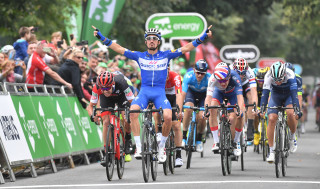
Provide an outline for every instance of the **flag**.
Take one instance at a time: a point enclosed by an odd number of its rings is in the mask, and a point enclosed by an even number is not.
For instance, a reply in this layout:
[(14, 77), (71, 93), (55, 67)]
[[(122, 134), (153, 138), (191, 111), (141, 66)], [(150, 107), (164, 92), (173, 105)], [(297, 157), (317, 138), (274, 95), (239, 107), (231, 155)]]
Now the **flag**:
[(215, 67), (218, 63), (222, 62), (221, 58), (220, 60), (219, 49), (214, 46), (211, 42), (207, 42), (206, 44), (202, 44), (203, 51), (205, 59), (207, 62), (208, 63), (210, 72), (213, 73)]
[(74, 6), (73, 9), (75, 12), (75, 14), (73, 14), (70, 16), (70, 20), (66, 21), (65, 20), (66, 28), (66, 32), (68, 36), (69, 41), (70, 43), (70, 34), (73, 34), (77, 41), (80, 41), (82, 25), (82, 20), (83, 16), (82, 11), (82, 7), (80, 3), (78, 6)]
[(107, 37), (124, 4), (125, 0), (88, 0), (83, 25), (81, 36), (81, 40), (88, 40), (89, 44), (93, 43), (97, 39), (93, 35), (93, 30), (92, 25), (99, 29), (102, 34)]
[[(190, 62), (190, 65), (192, 65), (196, 62), (201, 59), (204, 59), (202, 47), (201, 46), (203, 45), (199, 45), (198, 47), (193, 50), (189, 52), (186, 52), (185, 55), (186, 59)], [(183, 46), (189, 43), (188, 41), (183, 40), (179, 40), (181, 45), (182, 46)]]

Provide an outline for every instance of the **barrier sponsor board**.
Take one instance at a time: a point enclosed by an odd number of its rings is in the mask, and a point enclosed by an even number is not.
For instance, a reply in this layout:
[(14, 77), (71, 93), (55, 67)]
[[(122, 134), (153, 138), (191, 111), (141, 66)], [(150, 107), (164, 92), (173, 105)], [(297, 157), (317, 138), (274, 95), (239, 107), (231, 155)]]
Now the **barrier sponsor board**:
[(25, 134), (28, 145), (32, 156), (35, 162), (36, 161), (46, 159), (51, 159), (52, 157), (52, 153), (50, 150), (48, 142), (46, 137), (47, 137), (44, 133), (44, 129), (42, 124), (40, 124), (39, 119), (37, 115), (33, 104), (29, 95), (21, 96), (17, 96), (11, 95), (12, 100), (16, 111), (20, 120), (24, 134)]
[(260, 56), (260, 52), (258, 48), (254, 45), (250, 44), (244, 44), (242, 45), (227, 45), (223, 47), (222, 48), (220, 51), (220, 56), (221, 60), (227, 63), (232, 63), (235, 59), (239, 58), (243, 58), (247, 60), (248, 63), (252, 63), (257, 61)]
[(7, 155), (8, 160), (11, 165), (19, 164), (21, 162), (32, 162), (32, 158), (26, 139), (16, 112), (11, 98), (9, 95), (0, 95), (0, 100), (1, 104), (0, 111), (0, 137)]

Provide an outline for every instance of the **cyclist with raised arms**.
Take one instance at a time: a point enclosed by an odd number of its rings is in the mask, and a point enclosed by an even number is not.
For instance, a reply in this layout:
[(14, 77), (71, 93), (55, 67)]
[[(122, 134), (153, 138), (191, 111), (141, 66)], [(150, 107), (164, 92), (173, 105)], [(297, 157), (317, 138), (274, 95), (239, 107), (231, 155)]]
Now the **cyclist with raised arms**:
[[(235, 70), (240, 75), (243, 92), (243, 96), (247, 98), (247, 103), (250, 104), (256, 103), (256, 105), (258, 101), (257, 92), (257, 87), (255, 77), (255, 75), (253, 71), (249, 66), (247, 62), (244, 58), (237, 58), (233, 63), (233, 65), (231, 69)], [(255, 115), (252, 111), (253, 107), (248, 107), (247, 117), (248, 117), (247, 137), (247, 141), (252, 143), (254, 130), (254, 119)]]
[[(165, 143), (170, 132), (172, 121), (172, 113), (171, 106), (166, 97), (165, 90), (165, 86), (167, 74), (167, 70), (170, 60), (192, 50), (199, 45), (204, 42), (205, 39), (212, 36), (212, 32), (210, 31), (211, 25), (201, 37), (176, 50), (172, 50), (162, 51), (158, 50), (161, 42), (161, 33), (155, 28), (151, 28), (145, 31), (145, 43), (147, 47), (147, 51), (143, 52), (131, 51), (110, 40), (102, 35), (99, 30), (92, 26), (95, 29), (94, 34), (97, 38), (101, 40), (103, 44), (109, 46), (109, 48), (120, 54), (121, 54), (137, 62), (141, 70), (141, 89), (137, 97), (133, 101), (130, 110), (136, 110), (147, 108), (148, 102), (152, 101), (157, 109), (158, 108), (162, 107), (163, 111), (164, 123), (162, 129), (162, 138), (159, 144), (159, 154), (158, 159), (161, 164), (166, 161)], [(140, 124), (139, 126), (138, 114), (133, 113), (129, 115), (132, 122), (132, 129), (136, 145), (136, 150), (135, 157), (140, 160), (141, 158)]]
[[(134, 98), (134, 96), (126, 80), (123, 75), (119, 74), (114, 74), (107, 71), (100, 73), (96, 80), (96, 83), (93, 88), (90, 103), (87, 109), (90, 116), (92, 116), (93, 112), (93, 106), (97, 105), (99, 98), (100, 100), (100, 104), (101, 108), (107, 108), (109, 107), (114, 108), (117, 102), (118, 107), (124, 107), (124, 102), (128, 101), (130, 104)], [(128, 151), (130, 147), (131, 141), (131, 129), (129, 124), (126, 121), (124, 125), (126, 144), (126, 152), (125, 161), (131, 161), (131, 157)], [(110, 116), (111, 112), (107, 111), (102, 111), (101, 115), (103, 122), (103, 134), (104, 146), (106, 146), (106, 139), (107, 135), (108, 127), (110, 123)], [(105, 166), (105, 161), (104, 158), (101, 162), (101, 165)], [(99, 120), (96, 116), (93, 118), (95, 122)], [(125, 117), (123, 111), (122, 113), (122, 117)]]
[[(205, 101), (205, 105), (212, 106), (218, 106), (223, 102), (224, 98), (228, 99), (229, 103), (232, 105), (238, 104), (240, 109), (239, 116), (236, 116), (235, 112), (230, 112), (229, 118), (231, 125), (231, 129), (234, 140), (233, 146), (235, 147), (233, 152), (235, 156), (241, 156), (241, 151), (240, 138), (243, 127), (243, 118), (245, 110), (243, 95), (240, 76), (238, 75), (236, 71), (230, 69), (228, 64), (221, 62), (215, 67), (215, 70), (210, 78), (207, 90), (207, 95)], [(209, 117), (209, 123), (212, 134), (214, 139), (214, 143), (212, 149), (215, 152), (219, 151), (220, 141), (218, 134), (218, 130), (217, 109), (210, 109), (207, 115), (203, 115), (206, 117)]]
[[(208, 65), (205, 60), (198, 60), (195, 65), (193, 70), (188, 72), (184, 77), (182, 85), (182, 98), (184, 101), (186, 106), (191, 106), (204, 107), (204, 103), (206, 95), (206, 91), (208, 86), (208, 82), (211, 75), (210, 73), (207, 73)], [(196, 144), (196, 148), (197, 152), (203, 152), (202, 133), (204, 132), (206, 124), (205, 123), (205, 119), (202, 119), (203, 111), (199, 111), (201, 112), (197, 115), (197, 127)], [(190, 122), (191, 117), (193, 110), (191, 109), (185, 109), (183, 123), (183, 136), (182, 145), (185, 146), (186, 141), (187, 137), (187, 133)], [(196, 105), (196, 99), (200, 100)]]
[[(270, 68), (268, 67), (263, 68), (257, 69), (256, 75), (257, 89), (258, 101), (258, 105), (257, 103), (258, 108), (260, 108), (260, 104), (262, 95), (264, 80), (264, 78), (266, 74), (269, 70)], [(260, 121), (258, 115), (256, 115), (254, 125), (254, 145), (259, 145), (260, 138), (260, 134), (258, 130), (259, 122)]]
[[(294, 136), (296, 129), (296, 121), (303, 115), (300, 111), (299, 101), (297, 95), (297, 91), (298, 91), (296, 78), (294, 72), (291, 70), (286, 68), (285, 64), (279, 61), (274, 63), (273, 63), (268, 72), (265, 76), (264, 80), (263, 91), (260, 107), (263, 115), (265, 114), (267, 103), (269, 107), (281, 106), (283, 105), (286, 107), (293, 107), (293, 104), (295, 104), (298, 111), (298, 115), (295, 115), (293, 109), (286, 109), (287, 117), (287, 122), (291, 132), (289, 136), (290, 142), (290, 151), (296, 151), (296, 141)], [(275, 159), (274, 144), (274, 133), (275, 127), (278, 117), (277, 112), (278, 114), (278, 109), (268, 109), (268, 118), (269, 118), (267, 130), (267, 134), (270, 150), (267, 160), (269, 163), (273, 163)], [(271, 92), (269, 103), (268, 104), (269, 93)]]

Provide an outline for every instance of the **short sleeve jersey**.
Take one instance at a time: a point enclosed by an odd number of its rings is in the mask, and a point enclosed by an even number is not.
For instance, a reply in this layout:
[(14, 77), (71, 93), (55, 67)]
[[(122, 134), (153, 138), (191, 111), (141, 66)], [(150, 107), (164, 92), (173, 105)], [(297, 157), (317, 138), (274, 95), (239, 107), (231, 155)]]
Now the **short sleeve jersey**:
[(197, 81), (196, 76), (194, 70), (190, 71), (184, 76), (182, 86), (182, 90), (183, 92), (187, 92), (189, 88), (194, 91), (197, 92), (205, 92), (207, 90), (208, 84), (209, 79), (211, 75), (210, 73), (206, 73), (206, 74), (200, 82)]
[[(249, 66), (247, 72), (246, 70), (246, 74), (241, 80), (241, 82), (242, 86), (248, 83), (249, 81), (250, 88), (255, 87), (257, 87), (257, 84), (256, 83), (254, 71), (253, 71)], [(231, 69), (234, 70), (234, 69), (231, 65)]]
[(170, 71), (168, 75), (168, 80), (166, 82), (165, 88), (166, 94), (173, 95), (181, 93), (182, 88), (181, 85), (181, 79), (180, 75), (175, 72), (171, 71)]
[(297, 83), (296, 79), (295, 74), (292, 70), (288, 69), (286, 69), (286, 73), (283, 82), (282, 81), (281, 85), (277, 85), (271, 76), (271, 71), (268, 71), (265, 76), (264, 81), (263, 89), (271, 90), (274, 91), (279, 92), (284, 94), (288, 94), (289, 91), (297, 89)]
[(210, 77), (208, 86), (207, 91), (207, 95), (212, 97), (214, 90), (219, 90), (224, 93), (229, 93), (234, 92), (238, 95), (242, 95), (243, 92), (241, 82), (240, 76), (238, 75), (236, 71), (232, 70), (231, 69), (231, 74), (228, 86), (225, 88), (222, 87), (218, 81), (213, 75)]
[[(126, 80), (123, 75), (116, 75), (115, 73), (114, 78), (115, 84), (112, 89), (112, 93), (110, 97), (112, 97), (119, 96), (124, 94), (126, 96), (127, 100), (132, 100), (134, 99), (134, 95), (131, 90)], [(97, 84), (95, 84), (92, 91), (92, 94), (90, 102), (93, 103), (97, 103), (99, 99), (99, 96), (103, 94), (102, 90), (101, 90)]]
[(159, 51), (155, 54), (152, 55), (147, 52), (148, 51), (142, 52), (126, 50), (124, 54), (126, 57), (136, 61), (138, 64), (141, 70), (141, 89), (145, 86), (158, 87), (165, 87), (166, 80), (167, 76), (167, 69), (169, 65), (170, 60), (177, 57), (182, 55), (181, 48), (175, 50)]
[(27, 76), (26, 83), (31, 84), (43, 84), (44, 74), (45, 74), (44, 72), (50, 68), (47, 65), (37, 52), (34, 52), (29, 59), (27, 67)]

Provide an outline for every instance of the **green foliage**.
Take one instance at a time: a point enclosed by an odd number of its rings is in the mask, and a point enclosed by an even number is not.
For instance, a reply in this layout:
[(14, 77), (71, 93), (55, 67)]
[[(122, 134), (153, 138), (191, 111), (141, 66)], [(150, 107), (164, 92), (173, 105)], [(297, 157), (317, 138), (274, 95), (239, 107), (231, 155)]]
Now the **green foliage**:
[(0, 0), (0, 15), (1, 13), (0, 22), (0, 32), (2, 37), (6, 37), (7, 43), (11, 43), (19, 37), (18, 31), (21, 26), (32, 26), (39, 27), (39, 30), (36, 34), (38, 38), (50, 40), (51, 34), (56, 31), (64, 31), (65, 27), (64, 20), (68, 20), (70, 17), (70, 15), (73, 11), (72, 7), (82, 2), (79, 0), (32, 0), (28, 1), (20, 0)]

